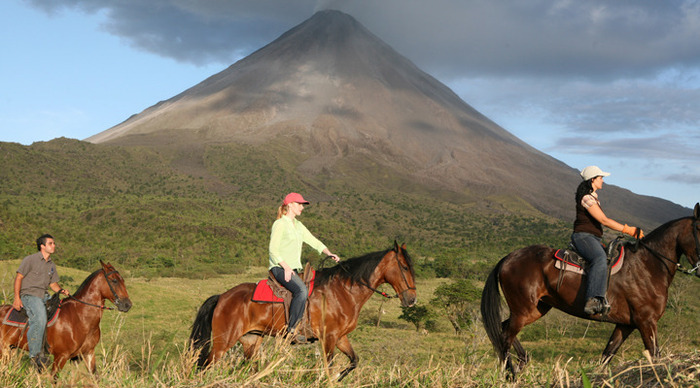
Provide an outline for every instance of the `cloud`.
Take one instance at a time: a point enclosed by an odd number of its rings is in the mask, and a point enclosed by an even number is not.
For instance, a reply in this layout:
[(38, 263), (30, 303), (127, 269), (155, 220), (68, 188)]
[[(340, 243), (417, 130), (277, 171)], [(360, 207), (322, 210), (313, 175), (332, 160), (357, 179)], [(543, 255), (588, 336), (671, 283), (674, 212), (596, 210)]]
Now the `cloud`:
[(650, 2), (593, 0), (584, 2), (568, 0), (535, 0), (502, 2), (486, 0), (465, 1), (453, 0), (405, 0), (285, 1), (259, 0), (253, 1), (199, 0), (29, 0), (32, 5), (49, 13), (59, 13), (65, 8), (103, 15), (105, 30), (124, 39), (136, 48), (181, 61), (199, 64), (214, 60), (225, 63), (254, 51), (321, 9), (338, 9), (352, 15), (381, 38), (429, 72), (451, 77), (459, 76), (510, 75), (579, 76), (593, 79), (615, 77), (627, 77), (652, 74), (671, 65), (679, 67), (693, 67), (700, 64), (700, 52), (697, 48), (697, 38), (700, 34), (700, 3), (696, 1)]
[[(699, 179), (700, 154), (696, 149), (699, 139), (700, 107), (700, 0), (661, 1), (610, 0), (516, 0), (507, 2), (487, 0), (303, 0), (287, 1), (265, 0), (28, 0), (29, 4), (49, 14), (75, 10), (99, 16), (105, 31), (122, 39), (132, 47), (186, 64), (201, 65), (215, 63), (228, 65), (262, 47), (319, 10), (336, 9), (350, 14), (371, 31), (421, 68), (449, 86), (467, 102), (494, 119), (519, 123), (541, 123), (549, 129), (535, 128), (549, 138), (545, 143), (533, 145), (560, 155), (564, 153), (635, 160), (664, 159), (670, 166), (664, 176), (671, 181), (695, 187)], [(505, 126), (518, 136), (517, 127)]]

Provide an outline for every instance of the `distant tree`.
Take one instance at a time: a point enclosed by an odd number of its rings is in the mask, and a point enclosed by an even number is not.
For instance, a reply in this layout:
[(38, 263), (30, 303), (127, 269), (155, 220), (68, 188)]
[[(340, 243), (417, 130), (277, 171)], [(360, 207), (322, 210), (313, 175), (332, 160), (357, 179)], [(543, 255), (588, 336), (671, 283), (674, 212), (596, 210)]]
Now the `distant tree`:
[(418, 332), (422, 327), (426, 327), (431, 325), (430, 321), (431, 322), (435, 315), (428, 307), (417, 305), (413, 307), (407, 307), (401, 306), (402, 314), (398, 317), (415, 325)]
[(476, 309), (481, 296), (481, 290), (473, 284), (472, 280), (464, 279), (458, 279), (450, 283), (439, 286), (435, 291), (433, 300), (431, 302), (435, 308), (443, 311), (457, 333), (461, 332), (464, 328), (472, 324)]

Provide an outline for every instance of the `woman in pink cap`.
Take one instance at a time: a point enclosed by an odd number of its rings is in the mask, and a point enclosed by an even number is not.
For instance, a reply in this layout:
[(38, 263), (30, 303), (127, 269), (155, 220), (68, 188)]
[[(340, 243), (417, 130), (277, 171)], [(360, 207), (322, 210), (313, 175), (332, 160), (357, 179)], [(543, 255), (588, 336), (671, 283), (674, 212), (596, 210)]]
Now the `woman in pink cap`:
[[(294, 192), (287, 195), (278, 210), (277, 219), (272, 226), (269, 249), (269, 268), (276, 280), (293, 294), (289, 314), (288, 333), (293, 334), (297, 324), (303, 315), (308, 294), (308, 289), (298, 274), (302, 269), (301, 258), (302, 244), (306, 243), (318, 252), (332, 258), (338, 263), (339, 257), (331, 252), (326, 246), (310, 233), (307, 228), (295, 217), (301, 215), (305, 205), (310, 203), (299, 194)], [(306, 338), (302, 335), (296, 335), (294, 339), (298, 343), (306, 343)]]
[(583, 180), (578, 187), (576, 194), (576, 216), (571, 240), (574, 247), (588, 263), (586, 270), (587, 277), (586, 300), (584, 312), (590, 315), (605, 313), (610, 308), (605, 298), (607, 288), (607, 255), (602, 243), (603, 230), (602, 226), (633, 236), (639, 233), (639, 238), (643, 238), (643, 233), (640, 229), (621, 224), (607, 217), (601, 209), (596, 191), (603, 187), (603, 177), (610, 176), (609, 172), (603, 172), (598, 166), (588, 166), (582, 170), (580, 174)]

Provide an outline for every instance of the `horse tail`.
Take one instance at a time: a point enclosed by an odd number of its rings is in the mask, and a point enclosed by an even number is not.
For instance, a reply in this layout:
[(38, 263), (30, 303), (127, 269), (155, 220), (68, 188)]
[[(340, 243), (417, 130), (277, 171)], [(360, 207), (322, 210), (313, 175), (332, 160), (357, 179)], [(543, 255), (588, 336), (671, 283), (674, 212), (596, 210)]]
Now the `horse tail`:
[(503, 332), (501, 312), (501, 295), (499, 289), (499, 273), (505, 258), (502, 258), (488, 276), (482, 293), (481, 308), (482, 321), (488, 336), (500, 360), (504, 361), (506, 355), (505, 342), (503, 336)]
[(190, 345), (191, 349), (198, 352), (198, 361), (197, 363), (199, 368), (206, 366), (210, 351), (211, 336), (212, 328), (212, 321), (214, 310), (219, 300), (220, 295), (213, 295), (206, 300), (202, 305), (199, 310), (192, 326), (192, 331), (190, 335)]

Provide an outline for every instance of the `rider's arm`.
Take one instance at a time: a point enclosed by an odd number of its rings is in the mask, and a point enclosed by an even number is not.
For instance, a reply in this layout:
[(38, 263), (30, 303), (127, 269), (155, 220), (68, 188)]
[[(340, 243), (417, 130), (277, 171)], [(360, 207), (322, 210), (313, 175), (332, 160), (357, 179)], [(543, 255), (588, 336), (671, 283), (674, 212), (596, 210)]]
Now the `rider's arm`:
[[(630, 227), (626, 225), (621, 224), (614, 220), (607, 217), (602, 210), (598, 204), (593, 204), (587, 208), (587, 211), (599, 222), (603, 225), (613, 230), (617, 231), (634, 236), (637, 229), (636, 227)], [(643, 237), (643, 233), (640, 229), (640, 237)]]
[(19, 311), (23, 306), (23, 305), (20, 298), (20, 293), (22, 281), (24, 276), (18, 272), (15, 279), (14, 286), (14, 295), (13, 308)]

